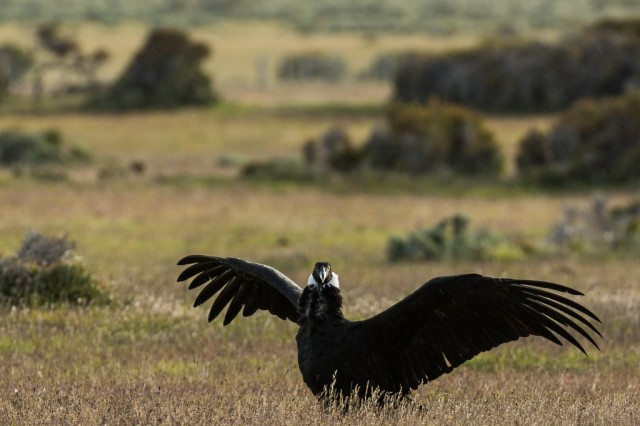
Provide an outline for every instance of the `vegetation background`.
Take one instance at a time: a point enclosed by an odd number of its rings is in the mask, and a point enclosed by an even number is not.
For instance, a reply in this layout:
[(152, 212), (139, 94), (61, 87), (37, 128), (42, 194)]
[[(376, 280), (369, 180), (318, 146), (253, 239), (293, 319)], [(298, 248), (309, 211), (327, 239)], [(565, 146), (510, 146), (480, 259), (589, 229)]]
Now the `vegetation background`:
[[(33, 73), (18, 81), (0, 102), (0, 133), (14, 129), (30, 133), (58, 131), (64, 148), (79, 147), (89, 161), (42, 166), (18, 165), (0, 167), (0, 257), (15, 253), (28, 230), (69, 237), (82, 264), (110, 296), (111, 303), (80, 306), (73, 303), (36, 305), (4, 303), (0, 310), (0, 417), (8, 424), (64, 423), (69, 424), (315, 424), (485, 424), (508, 423), (567, 424), (637, 424), (640, 420), (640, 269), (637, 249), (559, 249), (530, 256), (525, 253), (546, 245), (567, 204), (587, 208), (596, 194), (605, 194), (612, 204), (625, 205), (637, 196), (637, 182), (615, 185), (538, 186), (516, 180), (518, 142), (532, 129), (550, 130), (560, 113), (492, 114), (483, 118), (505, 157), (505, 176), (500, 179), (363, 174), (355, 176), (327, 173), (316, 179), (248, 179), (240, 176), (243, 165), (282, 157), (300, 163), (302, 143), (336, 125), (345, 127), (354, 141), (364, 141), (373, 128), (383, 125), (392, 88), (389, 81), (363, 80), (360, 76), (379, 55), (412, 50), (442, 54), (513, 36), (550, 44), (605, 16), (637, 16), (640, 9), (636, 1), (442, 1), (376, 2), (291, 1), (157, 0), (145, 2), (5, 0), (0, 11), (0, 44), (14, 44), (45, 58), (34, 36), (37, 26), (53, 20), (88, 53), (105, 47), (110, 57), (97, 71), (97, 82), (108, 86), (123, 72), (153, 26), (176, 26), (212, 49), (202, 66), (222, 100), (209, 106), (127, 112), (86, 110), (85, 94), (64, 90), (77, 81), (62, 72), (46, 74), (42, 99), (33, 101)], [(591, 349), (588, 356), (532, 337), (488, 352), (414, 393), (415, 403), (382, 410), (366, 405), (345, 413), (322, 409), (303, 384), (296, 364), (295, 327), (263, 312), (226, 326), (206, 323), (206, 310), (190, 308), (194, 295), (175, 282), (177, 259), (192, 252), (236, 256), (268, 263), (303, 284), (315, 260), (330, 260), (341, 277), (347, 317), (363, 319), (391, 305), (433, 276), (468, 272), (556, 281), (586, 293), (578, 299), (603, 319), (601, 350)], [(489, 258), (389, 263), (385, 252), (390, 238), (427, 227), (462, 211), (474, 225), (497, 232), (519, 246), (518, 256), (508, 252)], [(278, 63), (288, 55), (313, 50), (342, 57), (347, 69), (341, 80), (288, 82), (277, 79)]]

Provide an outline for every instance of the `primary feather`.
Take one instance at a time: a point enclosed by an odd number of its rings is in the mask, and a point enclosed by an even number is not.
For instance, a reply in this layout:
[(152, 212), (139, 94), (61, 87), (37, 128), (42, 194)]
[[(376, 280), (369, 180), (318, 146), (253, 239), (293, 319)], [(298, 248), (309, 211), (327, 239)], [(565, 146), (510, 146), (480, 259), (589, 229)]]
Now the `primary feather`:
[(265, 309), (278, 317), (297, 323), (298, 363), (305, 382), (316, 396), (324, 396), (330, 388), (346, 397), (357, 391), (358, 396), (367, 397), (376, 389), (383, 395), (390, 393), (405, 395), (420, 385), (450, 371), (476, 355), (504, 343), (532, 335), (540, 336), (560, 346), (565, 340), (586, 354), (585, 349), (571, 332), (575, 332), (597, 348), (597, 344), (591, 333), (602, 337), (593, 322), (601, 322), (596, 315), (580, 304), (559, 294), (583, 295), (576, 290), (559, 284), (542, 281), (487, 277), (475, 274), (440, 277), (432, 279), (399, 302), (379, 314), (362, 321), (349, 321), (342, 315), (342, 301), (337, 276), (326, 261), (317, 263), (304, 290), (283, 274), (268, 266), (235, 258), (196, 255), (183, 258), (178, 265), (189, 265), (178, 277), (179, 281), (191, 279), (190, 289), (204, 286), (195, 300), (196, 307), (217, 295), (210, 309), (209, 321), (214, 320), (228, 306), (223, 323), (227, 326), (241, 311), (245, 317)]

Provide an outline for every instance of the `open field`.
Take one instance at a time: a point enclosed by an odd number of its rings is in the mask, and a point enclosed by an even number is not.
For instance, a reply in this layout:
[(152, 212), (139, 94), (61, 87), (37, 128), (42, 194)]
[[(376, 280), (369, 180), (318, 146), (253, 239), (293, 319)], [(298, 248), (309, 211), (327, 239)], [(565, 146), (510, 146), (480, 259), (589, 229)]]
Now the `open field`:
[[(265, 424), (335, 423), (339, 424), (442, 423), (637, 424), (640, 367), (640, 268), (634, 256), (624, 255), (596, 259), (571, 256), (529, 261), (455, 262), (388, 264), (383, 252), (388, 236), (403, 233), (463, 210), (474, 222), (507, 233), (543, 238), (566, 202), (588, 203), (588, 195), (473, 195), (333, 193), (322, 188), (291, 186), (282, 187), (225, 181), (214, 185), (165, 185), (145, 181), (104, 184), (4, 180), (0, 187), (0, 252), (13, 252), (28, 228), (56, 234), (66, 232), (79, 242), (78, 252), (116, 298), (109, 307), (1, 310), (0, 362), (4, 370), (0, 385), (0, 416), (18, 424), (48, 423), (200, 423)], [(180, 270), (174, 265), (179, 256), (196, 252), (242, 256), (272, 264), (302, 283), (315, 259), (329, 259), (341, 275), (347, 317), (363, 319), (390, 305), (431, 276), (475, 271), (491, 275), (528, 277), (556, 281), (576, 287), (586, 293), (583, 302), (603, 318), (601, 352), (590, 348), (588, 358), (571, 348), (558, 348), (535, 339), (511, 344), (481, 356), (415, 393), (416, 404), (380, 412), (368, 407), (345, 415), (322, 411), (303, 384), (296, 365), (295, 326), (261, 313), (223, 328), (220, 323), (206, 324), (206, 310), (189, 308), (194, 296), (173, 281)]]
[[(0, 116), (0, 131), (16, 127), (26, 130), (60, 129), (66, 143), (82, 146), (94, 157), (92, 165), (70, 169), (68, 180), (50, 181), (14, 176), (10, 170), (0, 170), (0, 255), (12, 255), (29, 229), (55, 235), (66, 234), (78, 243), (77, 254), (115, 299), (109, 306), (34, 308), (0, 306), (0, 423), (5, 424), (434, 424), (640, 424), (640, 270), (637, 253), (615, 252), (599, 256), (570, 254), (523, 260), (453, 261), (390, 264), (384, 253), (389, 236), (403, 235), (461, 211), (475, 226), (532, 242), (543, 241), (567, 204), (588, 205), (597, 190), (547, 191), (494, 182), (378, 181), (355, 185), (338, 178), (328, 183), (264, 182), (237, 179), (235, 168), (222, 165), (220, 158), (233, 157), (242, 161), (299, 155), (300, 144), (335, 124), (345, 125), (355, 140), (361, 142), (375, 125), (383, 122), (383, 101), (389, 88), (352, 82), (341, 88), (318, 85), (286, 86), (270, 81), (265, 89), (254, 86), (255, 56), (268, 49), (275, 56), (304, 47), (324, 48), (338, 43), (357, 69), (379, 50), (428, 43), (422, 36), (384, 36), (368, 41), (356, 35), (309, 36), (301, 41), (279, 27), (268, 25), (244, 32), (233, 24), (194, 34), (212, 40), (216, 52), (209, 66), (229, 102), (214, 108), (113, 115), (70, 112), (3, 112)], [(586, 293), (578, 299), (603, 319), (601, 351), (586, 346), (590, 356), (534, 338), (488, 352), (416, 392), (412, 402), (385, 411), (366, 406), (346, 413), (323, 410), (304, 385), (296, 363), (295, 326), (261, 312), (223, 328), (220, 321), (208, 325), (205, 310), (189, 307), (196, 296), (174, 281), (180, 270), (174, 263), (184, 255), (197, 252), (248, 258), (270, 264), (303, 284), (316, 260), (329, 260), (340, 275), (347, 318), (365, 318), (391, 305), (433, 276), (468, 272), (556, 281)], [(144, 28), (134, 25), (107, 27), (78, 25), (77, 34), (87, 31), (87, 46), (106, 36), (117, 48), (104, 78), (114, 77), (143, 38)], [(548, 128), (555, 116), (490, 116), (487, 123), (506, 153), (509, 175), (519, 138), (531, 127)], [(133, 159), (148, 166), (144, 175), (100, 180), (97, 175), (112, 162), (126, 166)], [(466, 38), (431, 40), (431, 48), (464, 46), (474, 41)], [(31, 29), (2, 24), (0, 37), (18, 37)], [(613, 200), (625, 200), (634, 194), (634, 187), (610, 192)]]

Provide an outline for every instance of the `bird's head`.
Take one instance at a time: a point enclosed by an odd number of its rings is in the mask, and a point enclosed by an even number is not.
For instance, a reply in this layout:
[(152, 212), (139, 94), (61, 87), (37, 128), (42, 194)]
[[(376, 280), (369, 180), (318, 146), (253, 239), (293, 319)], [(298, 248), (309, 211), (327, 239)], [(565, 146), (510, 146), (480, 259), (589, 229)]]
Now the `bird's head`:
[(332, 272), (331, 265), (327, 262), (317, 262), (314, 267), (313, 271), (309, 277), (307, 285), (323, 287), (323, 286), (327, 285), (339, 288), (339, 283), (338, 274)]

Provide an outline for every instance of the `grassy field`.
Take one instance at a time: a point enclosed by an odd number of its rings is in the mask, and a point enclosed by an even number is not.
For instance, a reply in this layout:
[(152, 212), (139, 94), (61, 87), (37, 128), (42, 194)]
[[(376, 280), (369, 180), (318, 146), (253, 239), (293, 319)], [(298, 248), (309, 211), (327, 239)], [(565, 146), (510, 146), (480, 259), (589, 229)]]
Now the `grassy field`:
[[(48, 422), (85, 423), (193, 423), (215, 422), (261, 424), (265, 421), (286, 424), (312, 423), (367, 424), (408, 423), (557, 423), (637, 424), (640, 367), (640, 290), (636, 278), (640, 273), (636, 259), (628, 254), (597, 259), (572, 256), (543, 260), (388, 264), (383, 253), (389, 235), (403, 234), (461, 210), (475, 222), (509, 234), (543, 238), (565, 203), (588, 203), (588, 195), (481, 195), (335, 193), (321, 188), (290, 185), (282, 187), (226, 180), (211, 186), (162, 184), (144, 180), (102, 184), (66, 182), (56, 183), (6, 179), (0, 186), (0, 252), (9, 253), (18, 246), (27, 228), (57, 234), (66, 232), (79, 243), (78, 252), (116, 299), (111, 307), (34, 309), (6, 308), (1, 311), (0, 358), (4, 371), (1, 383), (0, 415), (19, 425)], [(341, 275), (348, 317), (365, 318), (392, 304), (431, 276), (474, 271), (492, 275), (526, 277), (563, 282), (587, 293), (583, 301), (603, 319), (601, 352), (591, 348), (590, 357), (531, 338), (483, 355), (449, 375), (423, 387), (415, 396), (416, 404), (381, 412), (366, 407), (346, 415), (322, 411), (301, 381), (296, 362), (295, 327), (263, 313), (227, 326), (206, 323), (206, 310), (189, 308), (194, 296), (173, 281), (180, 270), (174, 264), (183, 254), (199, 252), (240, 256), (270, 263), (302, 283), (315, 260), (330, 259)]]
[[(69, 143), (85, 147), (95, 159), (92, 165), (70, 171), (70, 179), (56, 182), (14, 177), (9, 170), (0, 171), (0, 255), (11, 255), (29, 229), (57, 235), (68, 233), (84, 263), (115, 298), (109, 306), (33, 308), (3, 306), (0, 311), (0, 419), (7, 424), (440, 424), (639, 424), (640, 418), (640, 267), (636, 254), (616, 252), (598, 257), (572, 254), (526, 260), (456, 261), (390, 264), (384, 254), (390, 236), (403, 235), (458, 212), (466, 213), (473, 225), (532, 241), (544, 241), (566, 204), (587, 205), (596, 191), (549, 192), (493, 183), (402, 182), (395, 188), (392, 181), (350, 188), (348, 182), (333, 181), (327, 184), (275, 183), (240, 180), (218, 161), (231, 155), (246, 160), (298, 154), (300, 143), (336, 123), (346, 125), (356, 140), (363, 140), (373, 126), (382, 122), (382, 108), (359, 108), (358, 103), (375, 105), (385, 95), (354, 84), (346, 94), (338, 88), (319, 101), (311, 88), (301, 100), (281, 86), (269, 86), (266, 92), (229, 83), (220, 86), (230, 102), (212, 109), (99, 116), (85, 113), (2, 113), (0, 131), (17, 126), (29, 131), (57, 127)], [(263, 312), (226, 326), (206, 323), (206, 310), (190, 308), (194, 295), (175, 282), (181, 256), (197, 252), (249, 258), (273, 265), (297, 281), (304, 282), (315, 260), (329, 260), (340, 275), (348, 318), (365, 318), (393, 304), (432, 276), (468, 272), (556, 281), (582, 290), (587, 296), (578, 299), (601, 317), (604, 340), (585, 357), (579, 351), (535, 339), (516, 342), (480, 356), (415, 393), (414, 401), (385, 411), (366, 406), (344, 413), (322, 409), (302, 382), (296, 361), (295, 327)], [(487, 117), (508, 158), (512, 160), (518, 138), (532, 126), (549, 127), (553, 116)], [(144, 176), (102, 180), (96, 175), (111, 163), (126, 164), (134, 158), (149, 166)], [(144, 31), (131, 25), (114, 31), (112, 40), (135, 49)], [(310, 40), (294, 42), (272, 28), (274, 50), (306, 47)], [(610, 193), (613, 199), (628, 199), (633, 189)], [(233, 71), (217, 71), (221, 82), (232, 82)], [(236, 30), (235, 45), (247, 34)], [(214, 59), (225, 58), (222, 45)], [(100, 27), (87, 27), (86, 31), (107, 31)], [(358, 37), (349, 36), (358, 52)], [(246, 42), (249, 50), (263, 47)]]
[[(640, 268), (632, 256), (597, 259), (565, 258), (529, 261), (453, 262), (391, 265), (384, 260), (386, 237), (457, 211), (466, 211), (477, 221), (508, 232), (544, 232), (568, 198), (543, 196), (494, 198), (467, 196), (333, 194), (318, 189), (290, 188), (284, 190), (233, 184), (209, 188), (169, 187), (144, 183), (103, 187), (13, 182), (1, 186), (2, 248), (5, 253), (18, 245), (23, 232), (30, 227), (52, 233), (67, 232), (79, 242), (79, 254), (117, 299), (111, 307), (2, 310), (0, 361), (3, 366), (1, 416), (19, 424), (50, 422), (88, 423), (202, 423), (206, 421), (259, 424), (265, 421), (293, 424), (314, 422), (348, 424), (381, 424), (389, 422), (481, 423), (508, 422), (627, 424), (637, 423), (640, 366), (639, 289), (636, 281)], [(173, 281), (179, 269), (173, 265), (180, 256), (194, 251), (242, 256), (273, 264), (300, 282), (304, 280), (313, 261), (329, 258), (341, 275), (348, 317), (364, 318), (390, 305), (431, 276), (472, 271), (495, 275), (529, 277), (563, 282), (586, 292), (584, 300), (604, 321), (601, 352), (592, 349), (588, 358), (573, 349), (558, 348), (534, 339), (512, 344), (479, 357), (448, 376), (426, 386), (414, 396), (419, 406), (404, 406), (398, 411), (356, 410), (344, 417), (322, 411), (303, 385), (296, 364), (295, 327), (263, 313), (224, 328), (218, 323), (207, 325), (205, 310), (188, 308), (194, 296)], [(570, 197), (576, 203), (584, 197)]]

